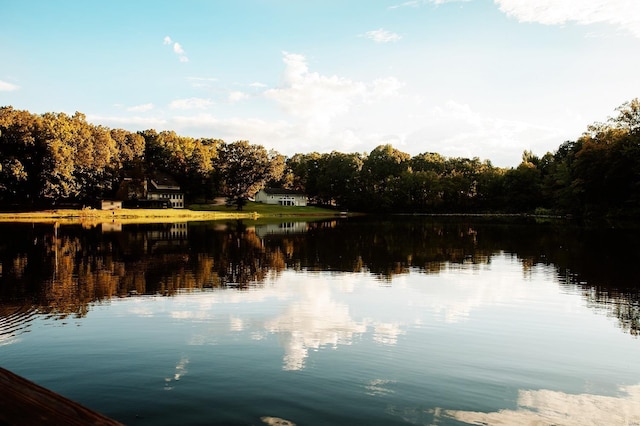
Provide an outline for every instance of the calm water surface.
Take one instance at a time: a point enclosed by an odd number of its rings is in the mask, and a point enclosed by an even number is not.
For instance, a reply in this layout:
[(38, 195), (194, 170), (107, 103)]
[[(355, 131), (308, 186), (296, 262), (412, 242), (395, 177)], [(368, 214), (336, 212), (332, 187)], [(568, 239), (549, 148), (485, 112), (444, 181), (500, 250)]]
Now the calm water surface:
[(355, 219), (307, 223), (257, 224), (253, 222), (82, 226), (14, 224), (0, 225), (0, 366), (130, 425), (220, 424), (261, 425), (287, 421), (300, 425), (375, 424), (457, 425), (468, 424), (640, 425), (640, 289), (636, 267), (640, 260), (639, 231), (556, 223), (453, 220), (408, 217), (391, 220)]

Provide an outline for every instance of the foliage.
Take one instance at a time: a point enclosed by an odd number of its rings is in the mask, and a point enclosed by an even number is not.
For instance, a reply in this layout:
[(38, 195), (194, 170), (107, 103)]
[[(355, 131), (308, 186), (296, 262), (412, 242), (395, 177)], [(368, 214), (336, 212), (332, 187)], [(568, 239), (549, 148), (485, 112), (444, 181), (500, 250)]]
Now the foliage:
[(221, 148), (216, 164), (222, 176), (222, 189), (230, 204), (235, 205), (237, 210), (241, 210), (246, 203), (247, 198), (253, 195), (270, 180), (277, 180), (281, 173), (280, 158), (271, 156), (262, 145), (253, 145), (246, 141), (239, 141), (229, 144), (224, 144)]
[(23, 208), (69, 204), (86, 205), (105, 197), (127, 198), (150, 173), (161, 172), (173, 176), (185, 191), (188, 202), (203, 202), (222, 195), (238, 210), (244, 209), (248, 199), (260, 189), (269, 186), (304, 191), (312, 204), (352, 211), (431, 213), (540, 212), (567, 213), (589, 216), (613, 215), (632, 216), (640, 212), (640, 100), (634, 99), (616, 109), (617, 115), (602, 123), (594, 123), (576, 140), (563, 142), (556, 151), (539, 156), (529, 151), (523, 152), (522, 162), (515, 168), (499, 168), (477, 158), (449, 158), (430, 152), (411, 156), (388, 144), (378, 146), (369, 153), (298, 153), (288, 158), (275, 151), (244, 141), (229, 143), (216, 139), (183, 137), (172, 131), (147, 130), (137, 133), (90, 124), (83, 114), (48, 113), (37, 115), (7, 107), (0, 108), (0, 200), (6, 207)]

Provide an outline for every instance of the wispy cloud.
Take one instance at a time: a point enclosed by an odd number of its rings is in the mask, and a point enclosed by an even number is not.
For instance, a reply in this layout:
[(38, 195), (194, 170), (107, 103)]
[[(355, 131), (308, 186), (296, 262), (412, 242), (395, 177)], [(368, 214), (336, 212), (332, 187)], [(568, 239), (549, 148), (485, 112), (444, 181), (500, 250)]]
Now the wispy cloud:
[(578, 3), (574, 0), (529, 0), (525, 2), (520, 0), (494, 0), (502, 12), (517, 19), (521, 22), (536, 22), (548, 25), (556, 25), (571, 22), (584, 25), (603, 23), (614, 25), (629, 31), (636, 37), (640, 37), (640, 8), (637, 0), (582, 0)]
[(163, 44), (172, 46), (172, 48), (175, 54), (178, 55), (180, 62), (189, 62), (189, 60), (181, 44), (173, 40), (172, 40), (170, 36), (165, 36), (163, 40)]
[(147, 104), (143, 104), (130, 107), (127, 108), (127, 111), (134, 112), (145, 112), (153, 109), (155, 104), (151, 103), (145, 103)]
[(381, 43), (395, 42), (399, 41), (402, 37), (398, 34), (381, 28), (381, 29), (366, 32), (364, 36), (376, 42)]
[(187, 110), (198, 109), (205, 109), (214, 103), (209, 99), (199, 98), (191, 97), (193, 98), (181, 99), (175, 100), (170, 103), (170, 108), (175, 109)]
[(228, 98), (230, 102), (237, 102), (249, 98), (249, 94), (239, 91), (233, 91), (229, 94)]
[(0, 91), (14, 91), (19, 89), (20, 87), (16, 85), (0, 80)]
[(249, 83), (249, 87), (258, 88), (266, 88), (267, 86), (266, 84), (259, 82), (254, 82), (250, 84)]
[(187, 80), (193, 88), (210, 88), (214, 86), (214, 85), (218, 80), (217, 78), (211, 77), (188, 77)]

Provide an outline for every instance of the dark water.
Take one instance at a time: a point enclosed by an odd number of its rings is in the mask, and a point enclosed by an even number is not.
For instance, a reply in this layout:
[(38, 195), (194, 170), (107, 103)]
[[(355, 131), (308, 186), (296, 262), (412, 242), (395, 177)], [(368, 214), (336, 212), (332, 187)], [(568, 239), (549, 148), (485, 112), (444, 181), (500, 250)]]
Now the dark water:
[(296, 424), (419, 424), (495, 424), (640, 425), (640, 274), (640, 231), (624, 227), (580, 226), (565, 222), (539, 223), (530, 220), (444, 219), (404, 217), (386, 220), (368, 218), (313, 222), (258, 224), (251, 222), (83, 226), (78, 225), (0, 224), (0, 365), (122, 422), (133, 425), (216, 424), (275, 424), (283, 419)]

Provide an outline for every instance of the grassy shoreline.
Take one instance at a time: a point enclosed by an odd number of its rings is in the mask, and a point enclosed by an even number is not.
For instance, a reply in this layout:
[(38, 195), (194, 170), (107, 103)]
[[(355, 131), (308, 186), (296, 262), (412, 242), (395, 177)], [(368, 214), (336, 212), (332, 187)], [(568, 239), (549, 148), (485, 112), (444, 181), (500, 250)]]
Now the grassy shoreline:
[(335, 216), (339, 212), (312, 207), (286, 207), (275, 205), (267, 205), (249, 202), (242, 212), (223, 205), (194, 205), (186, 209), (122, 209), (114, 210), (84, 209), (55, 209), (26, 212), (0, 212), (0, 222), (55, 223), (89, 225), (110, 222), (116, 222), (120, 224), (181, 222), (194, 221), (237, 220), (243, 219), (252, 220), (269, 217), (273, 218)]
[(12, 213), (0, 213), (0, 222), (58, 223), (101, 223), (105, 222), (134, 223), (174, 222), (240, 219), (255, 219), (259, 216), (254, 212), (240, 212), (198, 211), (186, 209), (126, 209), (112, 210), (80, 209), (55, 209), (39, 211)]

